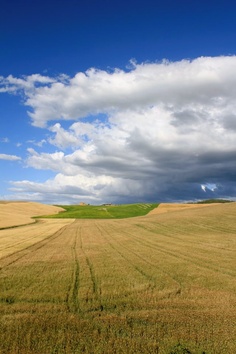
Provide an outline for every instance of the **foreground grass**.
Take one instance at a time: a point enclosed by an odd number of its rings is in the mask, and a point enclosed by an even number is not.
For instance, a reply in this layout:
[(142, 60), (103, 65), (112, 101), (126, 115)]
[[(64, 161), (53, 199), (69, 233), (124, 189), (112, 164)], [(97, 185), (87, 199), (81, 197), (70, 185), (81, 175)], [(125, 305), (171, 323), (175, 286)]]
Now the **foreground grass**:
[[(116, 220), (76, 220), (55, 233), (46, 236), (39, 241), (33, 241), (25, 249), (0, 258), (0, 354), (19, 353), (23, 354), (76, 353), (115, 353), (204, 354), (236, 354), (236, 327), (235, 323), (236, 309), (236, 262), (235, 258), (236, 242), (236, 207), (233, 203), (146, 217)], [(0, 239), (0, 244), (4, 250), (4, 244)]]
[(158, 203), (147, 204), (149, 203), (140, 203), (138, 204), (133, 204), (111, 205), (104, 205), (98, 206), (86, 205), (82, 206), (76, 205), (65, 205), (59, 206), (65, 209), (65, 211), (55, 215), (46, 216), (44, 217), (51, 218), (68, 218), (95, 219), (99, 219), (122, 218), (127, 218), (141, 216), (145, 215), (158, 206)]

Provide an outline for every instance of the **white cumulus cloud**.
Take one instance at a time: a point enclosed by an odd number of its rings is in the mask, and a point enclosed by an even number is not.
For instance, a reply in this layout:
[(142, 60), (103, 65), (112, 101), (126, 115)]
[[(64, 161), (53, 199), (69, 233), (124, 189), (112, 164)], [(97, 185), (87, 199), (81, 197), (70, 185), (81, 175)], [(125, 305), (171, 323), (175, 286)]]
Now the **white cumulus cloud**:
[(235, 160), (236, 152), (236, 56), (202, 57), (193, 60), (184, 60), (177, 62), (169, 62), (133, 64), (129, 70), (116, 69), (112, 71), (100, 70), (94, 68), (78, 73), (72, 78), (65, 75), (55, 78), (45, 77), (38, 74), (20, 78), (0, 78), (1, 88), (24, 92), (25, 104), (30, 110), (29, 115), (35, 127), (43, 127), (47, 129), (45, 140), (54, 148), (54, 152), (47, 151), (47, 144), (40, 144), (45, 150), (40, 153), (33, 149), (28, 149), (27, 165), (36, 169), (54, 171), (56, 177), (40, 184), (30, 181), (14, 181), (14, 187), (23, 195), (31, 192), (35, 196), (47, 199), (50, 189), (54, 199), (63, 194), (63, 199), (74, 200), (83, 196), (90, 200), (99, 201), (148, 200), (187, 200), (201, 197), (210, 193), (217, 197), (236, 196), (235, 178), (236, 174)]

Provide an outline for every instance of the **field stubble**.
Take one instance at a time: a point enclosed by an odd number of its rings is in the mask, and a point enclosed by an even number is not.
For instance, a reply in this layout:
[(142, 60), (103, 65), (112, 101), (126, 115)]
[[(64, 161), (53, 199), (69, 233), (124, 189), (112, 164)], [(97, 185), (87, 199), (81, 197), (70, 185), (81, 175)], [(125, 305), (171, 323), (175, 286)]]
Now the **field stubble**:
[(180, 352), (172, 348), (188, 348), (190, 353), (234, 354), (236, 350), (235, 337), (236, 339), (236, 262), (235, 258), (236, 242), (236, 204), (215, 205), (150, 215), (136, 218), (117, 220), (84, 220), (48, 219), (36, 224), (11, 230), (0, 230), (0, 314), (0, 353), (45, 353), (156, 353), (163, 354)]
[(50, 205), (46, 205), (34, 202), (14, 202), (0, 201), (0, 230), (7, 228), (32, 223), (36, 222), (32, 217), (37, 215), (52, 214), (56, 214), (64, 210), (63, 208), (55, 206)]

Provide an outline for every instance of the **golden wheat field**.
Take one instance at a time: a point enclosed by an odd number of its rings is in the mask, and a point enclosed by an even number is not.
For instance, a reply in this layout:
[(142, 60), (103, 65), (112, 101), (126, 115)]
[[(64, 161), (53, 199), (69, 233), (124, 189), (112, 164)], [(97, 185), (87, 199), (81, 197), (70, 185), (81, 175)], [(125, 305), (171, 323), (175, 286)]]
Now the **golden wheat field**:
[(34, 224), (0, 231), (0, 354), (94, 353), (148, 353), (171, 354), (189, 353), (196, 354), (236, 354), (236, 203), (225, 204), (191, 207), (167, 208), (169, 212), (153, 212), (146, 216), (127, 219), (89, 220), (44, 219)]
[(0, 202), (0, 229), (3, 228), (26, 224), (35, 222), (32, 218), (34, 216), (50, 214), (55, 214), (64, 210), (61, 208), (56, 206), (46, 205), (34, 202)]

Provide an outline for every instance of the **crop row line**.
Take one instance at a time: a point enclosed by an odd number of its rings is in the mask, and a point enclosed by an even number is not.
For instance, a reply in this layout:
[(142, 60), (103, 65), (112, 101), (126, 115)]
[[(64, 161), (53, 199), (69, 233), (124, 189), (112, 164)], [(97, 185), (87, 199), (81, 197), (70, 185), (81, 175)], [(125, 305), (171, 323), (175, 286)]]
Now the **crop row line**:
[[(147, 246), (148, 247), (153, 249), (154, 248), (160, 252), (163, 253), (167, 254), (178, 259), (181, 259), (189, 262), (196, 265), (198, 267), (203, 268), (207, 268), (215, 272), (219, 272), (226, 275), (231, 277), (235, 277), (235, 272), (221, 267), (220, 269), (217, 268), (212, 266), (209, 261), (204, 260), (205, 265), (203, 266), (201, 263), (194, 261), (193, 255), (190, 257), (184, 253), (180, 251), (178, 251), (178, 256), (176, 253), (172, 252), (165, 247), (163, 246), (159, 247), (154, 243), (152, 243), (146, 240), (142, 239), (135, 234), (127, 232), (128, 231), (123, 231), (123, 233), (130, 235), (140, 243)], [(194, 256), (197, 260), (202, 262), (203, 260), (202, 258), (197, 258), (196, 254)]]
[[(48, 244), (48, 243), (57, 238), (60, 237), (67, 225), (65, 226), (64, 226), (53, 234), (37, 242), (32, 245), (30, 245), (21, 250), (16, 251), (9, 255), (5, 256), (0, 259), (0, 261), (4, 261), (7, 263), (2, 266), (0, 266), (0, 270), (9, 266), (26, 256), (31, 252), (35, 252), (37, 251)], [(8, 262), (6, 261), (9, 260)]]
[[(192, 231), (190, 230), (186, 230), (183, 228), (179, 228), (176, 226), (170, 229), (166, 225), (159, 223), (154, 223), (155, 229), (154, 229), (150, 227), (139, 224), (135, 224), (135, 226), (152, 233), (156, 235), (165, 236), (172, 239), (173, 240), (178, 240), (183, 241), (181, 237), (177, 236), (179, 235), (183, 235), (184, 234), (188, 236), (196, 234)], [(202, 242), (202, 241), (189, 240), (185, 239), (184, 242), (190, 244), (201, 245), (206, 246), (206, 245), (211, 248), (219, 250), (226, 250), (232, 252), (234, 252), (234, 250), (229, 248), (224, 247), (220, 247), (213, 245), (213, 244), (206, 241)], [(157, 229), (157, 225), (160, 226), (160, 229)]]
[[(104, 229), (99, 231), (103, 233), (103, 234), (110, 246), (111, 247), (119, 254), (130, 264), (131, 264), (136, 271), (137, 271), (149, 281), (153, 282), (153, 286), (155, 289), (156, 285), (156, 278), (146, 272), (139, 266), (133, 262), (130, 261), (130, 257), (125, 256), (118, 248), (114, 246), (104, 234), (105, 233), (109, 235), (108, 231)], [(156, 270), (156, 266), (151, 262), (146, 259), (139, 254), (128, 247), (126, 247), (122, 244), (116, 240), (117, 244), (122, 248), (134, 255), (138, 258), (143, 262), (147, 264)], [(180, 282), (173, 278), (170, 274), (166, 272), (162, 269), (158, 269), (160, 272), (166, 275), (170, 278), (171, 278), (173, 282), (177, 285), (177, 289), (173, 293), (180, 294), (181, 292), (181, 286)], [(114, 237), (116, 233), (112, 233), (113, 237), (112, 239), (114, 240)], [(168, 296), (172, 295), (172, 291)]]
[[(44, 231), (40, 232), (42, 233), (36, 233), (38, 234), (34, 236), (30, 236), (28, 237), (23, 239), (22, 241), (14, 242), (14, 248), (17, 245), (19, 245), (23, 244), (29, 240), (34, 240), (36, 238), (41, 237), (39, 236), (43, 235)], [(2, 247), (1, 246), (0, 251), (6, 250), (10, 248), (12, 248), (12, 244), (8, 245), (10, 246)], [(34, 224), (26, 224), (28, 225), (26, 226), (30, 226), (33, 225), (34, 227)], [(3, 240), (4, 240), (4, 238), (4, 237), (0, 239)], [(37, 221), (38, 224), (41, 221)], [(9, 236), (5, 237), (5, 238), (9, 238)], [(1, 259), (4, 258), (3, 256)], [(43, 241), (42, 239), (41, 241)]]

